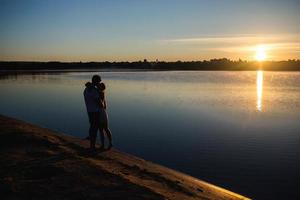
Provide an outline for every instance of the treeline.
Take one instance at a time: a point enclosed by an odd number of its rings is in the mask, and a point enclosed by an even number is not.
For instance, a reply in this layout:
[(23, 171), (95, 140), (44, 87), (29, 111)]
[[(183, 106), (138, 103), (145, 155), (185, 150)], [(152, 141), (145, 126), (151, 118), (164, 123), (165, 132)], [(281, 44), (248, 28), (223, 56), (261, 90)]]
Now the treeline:
[(300, 60), (274, 61), (266, 61), (262, 62), (252, 61), (245, 61), (241, 60), (235, 61), (224, 58), (220, 59), (215, 59), (199, 61), (183, 61), (169, 62), (161, 61), (149, 62), (145, 59), (144, 61), (130, 62), (27, 62), (17, 61), (19, 62), (1, 61), (0, 64), (0, 70), (22, 70), (26, 71), (37, 70), (90, 70), (113, 69), (152, 70), (226, 70), (235, 71), (252, 70), (256, 70), (260, 69), (270, 71), (300, 71)]

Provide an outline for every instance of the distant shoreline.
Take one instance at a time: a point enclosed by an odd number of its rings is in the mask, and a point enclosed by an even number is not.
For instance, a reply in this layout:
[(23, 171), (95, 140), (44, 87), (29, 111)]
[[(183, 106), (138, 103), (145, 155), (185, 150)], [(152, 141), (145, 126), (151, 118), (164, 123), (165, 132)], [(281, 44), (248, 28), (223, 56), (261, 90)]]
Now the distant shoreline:
[(17, 73), (22, 73), (26, 72), (33, 73), (41, 73), (64, 72), (80, 72), (103, 71), (255, 71), (259, 70), (270, 71), (300, 71), (300, 60), (276, 61), (266, 61), (262, 62), (252, 61), (244, 61), (242, 60), (234, 61), (224, 58), (219, 59), (212, 59), (208, 61), (188, 61), (166, 62), (163, 61), (149, 62), (147, 60), (134, 62), (28, 62), (18, 61), (20, 62), (12, 61), (0, 61), (0, 74)]
[[(230, 72), (228, 71), (235, 72), (239, 72), (256, 71), (261, 70), (263, 69), (251, 70), (182, 70), (178, 69), (174, 70), (169, 70), (159, 69), (155, 70), (143, 69), (121, 69), (115, 68), (117, 69), (97, 69), (99, 70), (91, 69), (84, 69), (80, 70), (76, 69), (54, 70), (0, 70), (0, 78), (2, 77), (20, 75), (33, 75), (54, 74), (72, 73), (85, 72), (93, 72), (97, 73), (106, 72), (169, 72), (167, 71), (172, 72), (178, 71), (178, 72), (182, 71), (182, 72), (186, 71), (186, 72), (190, 71), (191, 72), (195, 71), (202, 72)], [(281, 71), (277, 70), (276, 71), (272, 70), (264, 70), (262, 71), (277, 72), (300, 72), (300, 70), (279, 70)]]

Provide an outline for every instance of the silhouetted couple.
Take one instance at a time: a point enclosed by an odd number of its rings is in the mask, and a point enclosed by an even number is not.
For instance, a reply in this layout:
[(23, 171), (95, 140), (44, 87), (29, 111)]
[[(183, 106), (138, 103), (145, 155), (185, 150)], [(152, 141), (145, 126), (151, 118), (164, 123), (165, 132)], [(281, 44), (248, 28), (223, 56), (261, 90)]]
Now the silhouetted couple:
[(100, 135), (101, 141), (101, 149), (104, 149), (104, 131), (109, 141), (109, 145), (108, 148), (109, 150), (112, 146), (112, 136), (111, 132), (108, 127), (108, 117), (106, 111), (106, 103), (104, 91), (105, 89), (105, 84), (101, 81), (101, 77), (98, 75), (94, 75), (92, 78), (92, 82), (87, 82), (85, 85), (86, 87), (83, 94), (84, 94), (84, 98), (88, 114), (89, 121), (90, 125), (89, 132), (90, 148), (93, 150), (97, 149), (95, 147), (97, 135), (98, 130)]

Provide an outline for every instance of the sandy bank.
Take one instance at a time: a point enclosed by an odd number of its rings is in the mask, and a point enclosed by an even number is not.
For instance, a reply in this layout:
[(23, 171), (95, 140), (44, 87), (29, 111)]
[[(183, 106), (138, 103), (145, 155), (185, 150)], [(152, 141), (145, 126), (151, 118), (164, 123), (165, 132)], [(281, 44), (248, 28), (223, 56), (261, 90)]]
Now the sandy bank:
[(206, 199), (225, 200), (248, 199), (242, 196), (224, 189), (217, 187), (189, 176), (119, 151), (115, 149), (108, 151), (99, 152), (94, 155), (87, 153), (88, 141), (61, 134), (17, 120), (0, 115), (0, 187), (1, 199), (176, 199), (180, 200), (187, 199)]

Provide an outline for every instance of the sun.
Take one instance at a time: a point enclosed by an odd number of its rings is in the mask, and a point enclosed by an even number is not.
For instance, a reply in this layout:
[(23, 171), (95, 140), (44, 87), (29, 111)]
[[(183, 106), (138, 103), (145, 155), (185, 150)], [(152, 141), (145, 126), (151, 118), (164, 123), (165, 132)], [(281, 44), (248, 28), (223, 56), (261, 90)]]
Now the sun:
[(258, 46), (256, 50), (256, 54), (255, 57), (257, 61), (264, 61), (266, 58), (267, 57), (265, 49), (263, 46)]

